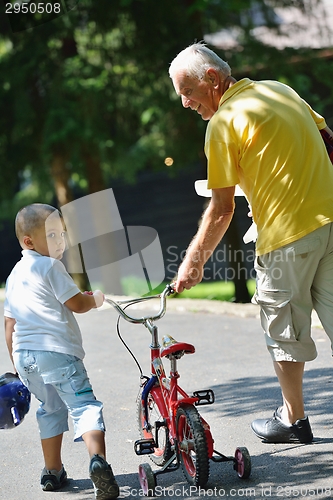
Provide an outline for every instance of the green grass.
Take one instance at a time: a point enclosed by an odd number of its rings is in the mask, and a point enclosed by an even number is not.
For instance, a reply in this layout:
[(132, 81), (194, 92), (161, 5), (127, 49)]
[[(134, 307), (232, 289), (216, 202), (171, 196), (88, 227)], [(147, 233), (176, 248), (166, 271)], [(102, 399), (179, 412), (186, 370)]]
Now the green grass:
[[(180, 294), (176, 294), (171, 297), (181, 298), (204, 299), (226, 301), (232, 301), (235, 295), (234, 290), (234, 286), (233, 282), (218, 281), (220, 282), (214, 282), (200, 283), (195, 286), (189, 290), (186, 290)], [(255, 280), (247, 280), (247, 286), (250, 296), (252, 296), (255, 290)], [(164, 283), (154, 290), (154, 293), (159, 293), (164, 289), (165, 285)]]
[[(179, 294), (173, 294), (170, 298), (178, 298), (182, 299), (186, 298), (195, 299), (203, 299), (225, 301), (230, 301), (234, 300), (235, 294), (235, 288), (232, 281), (222, 281), (210, 282), (201, 282), (189, 290), (186, 290)], [(147, 283), (144, 279), (139, 279), (133, 276), (129, 276), (121, 282), (123, 290), (123, 294), (134, 297), (139, 297), (153, 295), (161, 293), (165, 288), (168, 282), (164, 282), (152, 289), (153, 290), (147, 294)], [(247, 280), (247, 286), (250, 296), (252, 296), (255, 290), (255, 280)], [(91, 283), (91, 289), (103, 289), (100, 283)], [(106, 289), (104, 293), (108, 293)]]
[[(234, 297), (234, 286), (233, 282), (218, 281), (220, 282), (204, 282), (198, 284), (190, 290), (186, 290), (180, 294), (175, 294), (171, 296), (172, 297), (183, 299), (187, 298), (194, 299), (204, 299), (224, 301), (232, 301)], [(126, 291), (129, 295), (140, 296), (147, 288), (146, 282), (140, 291), (135, 281), (136, 286), (126, 286)], [(255, 280), (247, 280), (247, 286), (250, 296), (254, 295), (255, 287)], [(151, 294), (161, 293), (164, 289), (167, 283), (163, 283), (154, 289)], [(2, 297), (0, 296), (0, 301)]]

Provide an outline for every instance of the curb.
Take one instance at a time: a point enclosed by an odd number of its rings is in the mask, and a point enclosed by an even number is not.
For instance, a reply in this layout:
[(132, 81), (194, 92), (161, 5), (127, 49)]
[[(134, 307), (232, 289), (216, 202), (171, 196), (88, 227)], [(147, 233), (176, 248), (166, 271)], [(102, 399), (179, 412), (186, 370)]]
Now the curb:
[[(250, 317), (260, 319), (260, 306), (250, 303), (245, 304), (205, 299), (188, 299), (170, 298), (167, 304), (168, 311), (183, 313), (209, 313), (223, 315), (234, 316), (242, 318)], [(132, 309), (143, 310), (158, 310), (159, 307), (157, 302), (146, 301), (132, 306)], [(322, 326), (316, 312), (312, 311), (312, 327), (322, 329)], [(128, 297), (120, 296), (110, 296), (114, 301), (128, 299)], [(0, 288), (0, 301), (4, 301), (5, 295), (5, 290)], [(113, 307), (105, 303), (100, 309), (105, 309)]]

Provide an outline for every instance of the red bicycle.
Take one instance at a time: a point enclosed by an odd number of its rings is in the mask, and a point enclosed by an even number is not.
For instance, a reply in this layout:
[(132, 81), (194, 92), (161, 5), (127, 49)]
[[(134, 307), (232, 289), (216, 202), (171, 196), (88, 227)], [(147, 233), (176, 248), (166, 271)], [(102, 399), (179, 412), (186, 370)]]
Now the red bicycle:
[[(104, 299), (120, 313), (117, 326), (119, 335), (119, 320), (121, 316), (129, 322), (142, 324), (150, 331), (152, 339), (150, 347), (151, 355), (151, 377), (144, 376), (140, 367), (142, 383), (137, 405), (137, 412), (139, 428), (141, 438), (135, 442), (134, 448), (137, 455), (149, 455), (151, 461), (160, 468), (154, 471), (148, 463), (144, 463), (139, 466), (139, 481), (144, 494), (148, 496), (152, 496), (156, 487), (158, 475), (176, 470), (181, 466), (187, 481), (191, 486), (204, 487), (209, 479), (209, 461), (220, 462), (231, 461), (239, 477), (244, 479), (249, 477), (251, 470), (251, 457), (246, 447), (237, 447), (234, 456), (226, 456), (214, 450), (214, 442), (209, 425), (199, 413), (197, 407), (201, 405), (214, 403), (214, 394), (211, 389), (194, 391), (192, 395), (188, 395), (178, 384), (179, 374), (177, 367), (178, 360), (185, 354), (191, 354), (195, 352), (195, 347), (191, 344), (176, 341), (170, 336), (164, 336), (162, 340), (162, 349), (159, 343), (158, 330), (154, 322), (163, 317), (166, 311), (166, 297), (174, 292), (172, 285), (167, 285), (162, 294), (143, 298), (116, 302), (108, 298)], [(128, 306), (154, 298), (160, 298), (160, 307), (157, 314), (136, 318), (124, 311)], [(163, 363), (163, 358), (168, 358), (170, 362), (170, 373), (167, 377)], [(133, 354), (120, 337), (123, 342), (139, 366)]]

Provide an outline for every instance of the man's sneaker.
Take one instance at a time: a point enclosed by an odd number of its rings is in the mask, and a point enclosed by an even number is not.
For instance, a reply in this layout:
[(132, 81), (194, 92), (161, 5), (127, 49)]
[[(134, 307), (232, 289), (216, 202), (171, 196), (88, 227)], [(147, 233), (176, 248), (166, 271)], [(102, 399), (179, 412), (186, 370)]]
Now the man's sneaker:
[(313, 439), (313, 436), (308, 417), (298, 420), (293, 424), (289, 426), (282, 422), (281, 417), (282, 406), (274, 412), (273, 417), (266, 419), (257, 419), (252, 422), (251, 427), (255, 434), (266, 442), (275, 443), (311, 443)]
[(119, 487), (116, 481), (110, 465), (106, 462), (104, 458), (99, 455), (93, 455), (90, 462), (89, 470), (89, 474), (92, 481), (94, 485), (95, 495), (96, 500), (103, 500), (114, 499), (119, 496)]
[(59, 472), (55, 470), (46, 470), (45, 468), (42, 470), (40, 483), (43, 491), (51, 491), (58, 490), (67, 480), (67, 474), (63, 466)]

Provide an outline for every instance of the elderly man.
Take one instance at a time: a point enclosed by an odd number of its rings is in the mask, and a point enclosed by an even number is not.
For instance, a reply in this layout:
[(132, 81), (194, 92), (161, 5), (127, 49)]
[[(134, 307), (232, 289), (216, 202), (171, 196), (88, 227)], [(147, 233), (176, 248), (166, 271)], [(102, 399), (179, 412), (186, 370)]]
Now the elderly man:
[(316, 347), (311, 337), (311, 311), (315, 309), (332, 343), (333, 336), (333, 170), (319, 130), (324, 129), (333, 136), (323, 117), (317, 113), (290, 87), (275, 81), (253, 81), (247, 78), (237, 81), (232, 77), (229, 65), (202, 43), (195, 43), (184, 50), (172, 61), (169, 71), (176, 93), (180, 96), (184, 107), (194, 110), (205, 120), (209, 120), (206, 132), (205, 151), (208, 163), (208, 188), (212, 189), (212, 198), (203, 215), (200, 226), (179, 268), (175, 286), (177, 293), (192, 287), (202, 280), (203, 267), (224, 235), (233, 216), (235, 185), (240, 184), (251, 206), (254, 221), (258, 229), (255, 266), (257, 277), (257, 288), (254, 300), (260, 305), (262, 326), (282, 392), (283, 403), (270, 418), (254, 420), (251, 426), (256, 435), (267, 442), (310, 443), (313, 437), (308, 417), (304, 413), (303, 390), (304, 363), (317, 357)]

